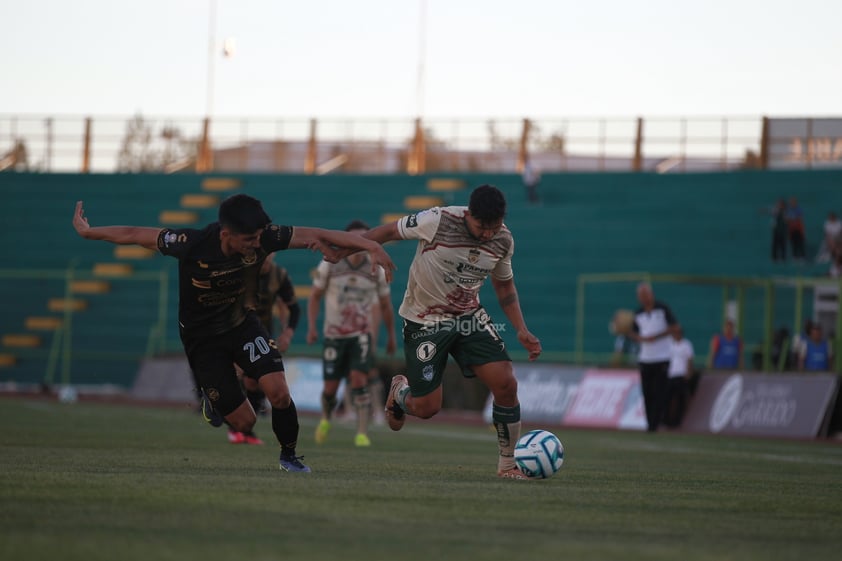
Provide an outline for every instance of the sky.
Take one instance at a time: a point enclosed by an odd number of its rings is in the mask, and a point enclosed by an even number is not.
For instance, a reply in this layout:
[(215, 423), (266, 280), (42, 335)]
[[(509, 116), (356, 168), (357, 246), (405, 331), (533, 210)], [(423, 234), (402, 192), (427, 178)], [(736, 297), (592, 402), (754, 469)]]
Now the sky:
[[(825, 116), (842, 114), (842, 0), (641, 0), (143, 0), (0, 0), (3, 28), (0, 38), (0, 114), (204, 116), (354, 118), (431, 117), (443, 118), (474, 117)], [(234, 37), (235, 55), (223, 57), (223, 41)]]

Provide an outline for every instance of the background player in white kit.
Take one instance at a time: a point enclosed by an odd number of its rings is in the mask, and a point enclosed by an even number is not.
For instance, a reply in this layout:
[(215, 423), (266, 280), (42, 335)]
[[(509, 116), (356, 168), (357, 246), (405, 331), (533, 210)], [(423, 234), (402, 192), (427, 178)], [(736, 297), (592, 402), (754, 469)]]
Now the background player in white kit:
[[(396, 347), (394, 316), (389, 287), (383, 269), (378, 267), (373, 273), (368, 253), (358, 252), (335, 263), (321, 262), (316, 270), (311, 294), (308, 301), (308, 321), (307, 344), (313, 344), (318, 338), (316, 323), (321, 299), (325, 297), (323, 367), (324, 386), (321, 397), (322, 417), (316, 429), (315, 438), (318, 445), (326, 441), (331, 424), (331, 418), (337, 403), (337, 392), (341, 379), (347, 378), (357, 422), (355, 445), (360, 447), (371, 446), (367, 432), (371, 406), (371, 396), (368, 389), (368, 375), (372, 365), (374, 353), (371, 334), (373, 309), (376, 303), (387, 331), (387, 354), (393, 354)], [(370, 229), (363, 221), (355, 220), (346, 227), (346, 231), (360, 235)]]

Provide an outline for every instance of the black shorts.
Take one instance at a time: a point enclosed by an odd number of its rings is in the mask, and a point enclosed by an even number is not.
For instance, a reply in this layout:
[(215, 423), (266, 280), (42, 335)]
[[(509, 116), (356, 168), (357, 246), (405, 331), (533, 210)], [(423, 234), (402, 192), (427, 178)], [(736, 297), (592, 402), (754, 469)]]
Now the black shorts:
[(181, 337), (187, 358), (197, 383), (206, 393), (217, 411), (224, 416), (229, 414), (242, 404), (245, 399), (234, 367), (235, 362), (242, 370), (245, 376), (257, 379), (268, 373), (284, 371), (284, 365), (276, 344), (254, 313), (249, 313), (241, 325), (225, 333), (218, 335), (194, 337), (182, 332)]

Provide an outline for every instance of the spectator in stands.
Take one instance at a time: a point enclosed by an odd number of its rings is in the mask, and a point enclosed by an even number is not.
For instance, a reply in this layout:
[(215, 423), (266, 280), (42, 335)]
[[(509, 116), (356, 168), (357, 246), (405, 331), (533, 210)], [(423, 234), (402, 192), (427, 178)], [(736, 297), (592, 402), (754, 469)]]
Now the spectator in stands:
[(725, 322), (722, 332), (716, 334), (711, 338), (707, 366), (714, 369), (731, 370), (743, 368), (743, 341), (735, 332), (735, 325), (733, 320), (729, 318)]
[(792, 251), (793, 259), (797, 261), (803, 261), (806, 256), (805, 243), (805, 229), (803, 217), (803, 212), (796, 198), (790, 198), (788, 207), (786, 211), (786, 220), (790, 243)]
[[(276, 315), (281, 322), (282, 327), (276, 341), (279, 352), (285, 353), (289, 346), (300, 318), (300, 307), (295, 296), (294, 287), (286, 270), (274, 262), (275, 253), (269, 254), (261, 267), (258, 279), (259, 286), (255, 298), (255, 310), (266, 331), (273, 337), (276, 332), (274, 319)], [(242, 370), (235, 364), (244, 391), (255, 412), (259, 414), (265, 414), (265, 395), (260, 389), (257, 381), (250, 377), (242, 375)], [(264, 444), (252, 431), (242, 433), (229, 426), (228, 433), (228, 441), (234, 444)]]
[(814, 322), (811, 326), (808, 337), (800, 347), (798, 357), (798, 361), (799, 369), (803, 371), (830, 371), (833, 359), (831, 342), (824, 337), (822, 327), (818, 322)]
[(790, 368), (795, 369), (799, 367), (798, 363), (798, 359), (805, 350), (806, 348), (806, 343), (810, 336), (814, 322), (810, 318), (804, 321), (804, 326), (802, 331), (793, 335), (790, 345), (790, 349), (793, 357), (789, 366)]
[(668, 375), (666, 406), (664, 417), (664, 423), (667, 427), (675, 428), (681, 425), (686, 407), (689, 392), (687, 383), (694, 374), (694, 349), (692, 343), (684, 337), (682, 328), (678, 327), (673, 332), (673, 336), (670, 342), (670, 359)]
[(671, 342), (680, 327), (670, 308), (665, 304), (655, 299), (651, 284), (642, 283), (637, 286), (637, 297), (641, 306), (635, 313), (633, 329), (629, 336), (640, 344), (638, 362), (647, 420), (647, 431), (652, 432), (656, 431), (663, 417), (665, 407), (669, 367), (671, 356)]
[(407, 364), (406, 375), (393, 376), (387, 399), (385, 415), (391, 430), (401, 430), (408, 416), (429, 419), (441, 410), (443, 397), (442, 380), (449, 355), (453, 355), (467, 377), (476, 377), (488, 388), (492, 397), (492, 420), (496, 430), (498, 452), (497, 477), (519, 480), (529, 479), (517, 466), (514, 457), (514, 448), (521, 435), (521, 416), (516, 379), (508, 352), (488, 313), (479, 302), (479, 291), (489, 276), (498, 302), (519, 342), (527, 350), (529, 360), (536, 360), (542, 352), (541, 342), (528, 328), (522, 312), (512, 270), (513, 236), (503, 222), (508, 204), (502, 192), (492, 185), (481, 185), (471, 192), (468, 206), (434, 207), (374, 228), (362, 235), (381, 243), (403, 240), (416, 240), (417, 250), (410, 266), (407, 288), (399, 313), (403, 318), (404, 353)]
[(771, 207), (763, 210), (772, 217), (771, 226), (772, 237), (771, 252), (771, 257), (773, 262), (782, 261), (786, 261), (786, 246), (788, 234), (788, 228), (786, 218), (786, 202), (782, 197)]
[(839, 220), (835, 212), (830, 211), (823, 225), (823, 238), (822, 243), (816, 258), (817, 262), (822, 263), (829, 262), (833, 263), (838, 254), (842, 253), (842, 221)]
[(259, 269), (270, 252), (289, 249), (320, 250), (328, 259), (337, 260), (342, 249), (369, 251), (373, 264), (384, 266), (390, 279), (394, 264), (380, 245), (355, 234), (317, 228), (284, 226), (272, 224), (260, 201), (245, 194), (236, 194), (225, 199), (219, 207), (219, 220), (201, 229), (122, 226), (91, 227), (84, 213), (82, 200), (77, 202), (73, 218), (73, 226), (81, 238), (142, 246), (179, 260), (179, 325), (181, 337), (188, 360), (202, 393), (202, 413), (208, 423), (216, 427), (225, 423), (241, 432), (251, 431), (256, 421), (255, 412), (241, 390), (233, 364), (241, 365), (246, 376), (255, 378), (272, 406), (272, 427), (280, 447), (279, 469), (289, 472), (311, 472), (296, 453), (299, 428), (298, 414), (290, 393), (281, 356), (274, 341), (248, 304), (248, 295), (256, 292)]
[[(390, 290), (382, 268), (373, 272), (367, 253), (358, 252), (336, 263), (321, 262), (317, 267), (308, 304), (308, 320), (307, 343), (312, 344), (318, 340), (317, 321), (321, 299), (325, 298), (325, 310), (323, 322), (324, 345), (323, 354), (323, 390), (321, 396), (322, 417), (316, 429), (315, 440), (318, 445), (326, 442), (331, 425), (331, 420), (337, 404), (337, 394), (340, 382), (345, 379), (350, 387), (352, 406), (356, 413), (357, 430), (354, 443), (359, 447), (368, 447), (371, 443), (368, 434), (368, 423), (371, 412), (371, 395), (369, 391), (369, 377), (374, 355), (372, 309), (378, 306), (388, 334), (387, 351), (390, 355), (397, 349)], [(370, 229), (363, 221), (355, 220), (346, 226), (346, 231), (362, 235)]]
[(536, 204), (540, 202), (540, 198), (538, 193), (538, 189), (541, 181), (541, 175), (540, 171), (532, 162), (528, 155), (527, 155), (524, 160), (522, 179), (525, 189), (528, 203)]

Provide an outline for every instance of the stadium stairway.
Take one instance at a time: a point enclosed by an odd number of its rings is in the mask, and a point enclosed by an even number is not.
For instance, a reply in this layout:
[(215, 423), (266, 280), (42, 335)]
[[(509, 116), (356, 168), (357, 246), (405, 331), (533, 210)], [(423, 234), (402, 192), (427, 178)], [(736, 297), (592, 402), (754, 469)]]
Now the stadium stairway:
[[(136, 372), (136, 358), (143, 355), (159, 314), (160, 274), (168, 274), (164, 349), (180, 349), (175, 326), (177, 295), (176, 261), (138, 248), (84, 241), (72, 231), (71, 218), (76, 199), (84, 200), (90, 224), (201, 225), (214, 221), (219, 200), (231, 192), (244, 192), (260, 198), (276, 223), (343, 229), (352, 218), (374, 225), (432, 205), (466, 204), (471, 187), (484, 183), (496, 184), (506, 193), (510, 207), (506, 221), (515, 236), (514, 268), (522, 307), (532, 331), (541, 338), (549, 358), (560, 352), (567, 361), (572, 355), (576, 335), (577, 279), (580, 274), (630, 272), (766, 279), (770, 278), (826, 275), (827, 265), (770, 263), (770, 217), (760, 211), (780, 197), (797, 196), (805, 213), (809, 257), (813, 257), (827, 211), (842, 209), (842, 171), (816, 171), (662, 175), (646, 174), (545, 174), (540, 189), (541, 205), (529, 205), (519, 176), (512, 174), (450, 174), (443, 176), (246, 175), (233, 177), (182, 175), (90, 175), (0, 174), (3, 228), (0, 259), (12, 274), (0, 278), (7, 299), (0, 322), (0, 381), (43, 381), (53, 349), (63, 350), (65, 341), (56, 339), (72, 318), (71, 379), (75, 382), (130, 381)], [(723, 289), (715, 285), (656, 283), (656, 295), (672, 306), (700, 356), (722, 319)], [(614, 343), (606, 327), (614, 309), (635, 308), (634, 281), (587, 285), (583, 332), (585, 353), (609, 353)], [(289, 271), (300, 296), (305, 298), (318, 257), (310, 252), (292, 251), (279, 254), (277, 261)], [(398, 242), (387, 247), (398, 267), (392, 292), (394, 306), (400, 305), (415, 244)], [(761, 289), (746, 290), (746, 346), (760, 342), (764, 295)], [(791, 327), (793, 312), (792, 290), (781, 288), (775, 290), (776, 324)], [(482, 300), (498, 324), (507, 321), (486, 287)], [(72, 271), (76, 283), (69, 292), (64, 276), (40, 274)], [(502, 333), (510, 351), (520, 349), (513, 332)], [(305, 330), (299, 329), (293, 344), (304, 347)]]
[[(86, 243), (69, 230), (74, 202), (69, 196), (70, 190), (86, 203), (86, 213), (93, 226), (104, 224), (147, 225), (156, 214), (159, 226), (182, 227), (193, 226), (208, 213), (215, 213), (220, 193), (238, 188), (240, 180), (214, 177), (183, 176), (160, 183), (147, 176), (122, 176), (110, 179), (118, 192), (105, 182), (106, 176), (20, 176), (2, 186), (12, 205), (5, 214), (17, 232), (34, 231), (43, 233), (44, 243), (38, 247), (26, 242), (27, 252), (4, 256), (5, 261), (30, 269), (25, 281), (3, 280), (14, 284), (14, 303), (4, 316), (0, 355), (0, 381), (29, 384), (44, 382), (50, 384), (70, 381), (76, 384), (99, 384), (103, 382), (125, 386), (130, 384), (136, 371), (136, 361), (148, 348), (151, 329), (158, 323), (160, 284), (156, 277), (169, 264), (157, 259), (154, 252), (138, 246), (121, 246)], [(177, 192), (191, 190), (200, 185), (202, 193), (183, 192), (174, 210), (158, 210), (173, 192), (173, 182)], [(178, 286), (171, 280), (168, 292)]]

